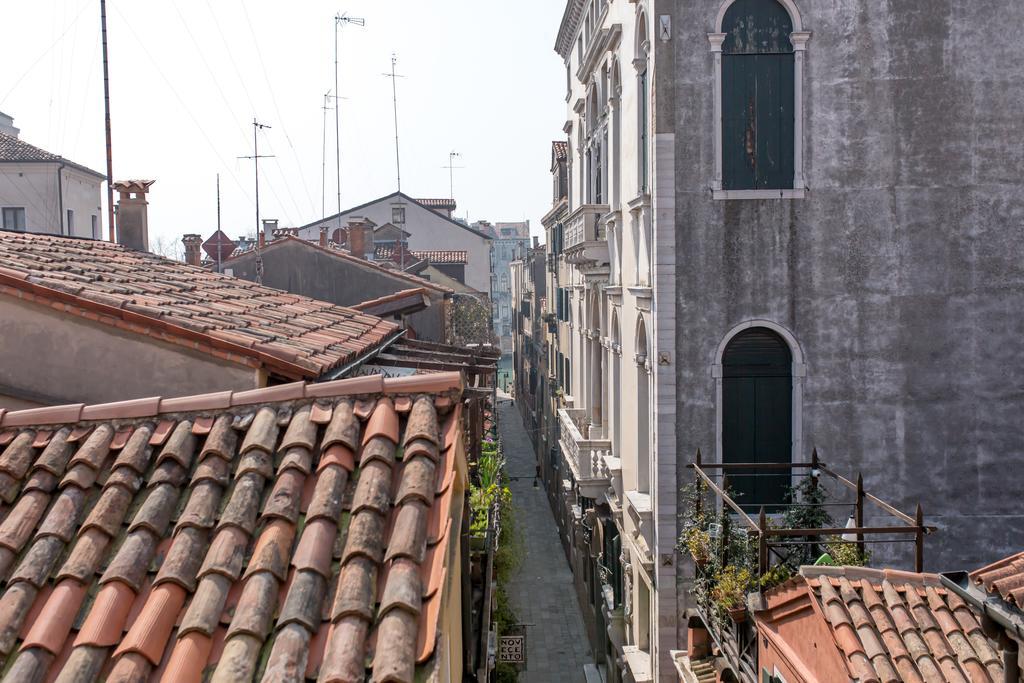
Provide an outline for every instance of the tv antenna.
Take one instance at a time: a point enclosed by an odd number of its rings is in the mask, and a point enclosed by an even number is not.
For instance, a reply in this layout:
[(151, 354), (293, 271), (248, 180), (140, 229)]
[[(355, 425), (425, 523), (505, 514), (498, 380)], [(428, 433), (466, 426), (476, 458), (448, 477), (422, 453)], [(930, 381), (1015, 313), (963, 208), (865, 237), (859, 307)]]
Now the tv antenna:
[(321, 108), (323, 111), (323, 126), (322, 149), (322, 202), (321, 217), (326, 217), (326, 137), (327, 113), (331, 108), (328, 104), (331, 97), (331, 90), (324, 94), (324, 99)]
[(258, 284), (262, 284), (263, 264), (260, 249), (260, 237), (262, 228), (260, 224), (259, 181), (258, 163), (260, 158), (273, 158), (275, 155), (260, 155), (258, 151), (258, 131), (262, 129), (270, 129), (271, 126), (259, 123), (254, 116), (252, 123), (253, 127), (254, 155), (243, 156), (237, 157), (240, 159), (246, 159), (254, 161), (255, 181), (255, 204), (256, 226), (256, 280)]
[(338, 101), (340, 93), (339, 86), (339, 64), (338, 49), (339, 29), (346, 25), (365, 26), (365, 19), (353, 17), (338, 13), (334, 18), (335, 33), (334, 48), (335, 56), (334, 65), (335, 85), (334, 89), (335, 95), (336, 159), (337, 189), (337, 210), (340, 215), (342, 210), (341, 199), (340, 141), (340, 105)]
[(395, 70), (397, 62), (397, 57), (395, 53), (392, 53), (391, 60), (391, 72), (382, 74), (386, 77), (390, 77), (392, 82), (394, 119), (395, 135), (396, 161), (397, 191), (401, 192), (400, 158), (399, 133), (397, 111), (397, 101), (396, 78), (404, 78), (404, 75), (396, 74)]
[(463, 169), (466, 167), (460, 166), (456, 166), (454, 163), (456, 157), (461, 157), (461, 154), (453, 150), (448, 154), (449, 160), (448, 165), (441, 167), (449, 169), (450, 183), (450, 191), (449, 198), (454, 201), (455, 196), (453, 187), (454, 185), (453, 178), (454, 174), (453, 173), (455, 169)]

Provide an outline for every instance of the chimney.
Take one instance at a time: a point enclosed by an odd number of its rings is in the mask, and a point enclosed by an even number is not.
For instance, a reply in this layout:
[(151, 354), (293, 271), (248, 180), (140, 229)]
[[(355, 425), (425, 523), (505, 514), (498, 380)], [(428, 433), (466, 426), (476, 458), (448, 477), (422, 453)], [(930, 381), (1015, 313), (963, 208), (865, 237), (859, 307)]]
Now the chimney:
[(20, 132), (18, 128), (14, 127), (13, 122), (13, 117), (12, 117), (0, 111), (0, 133), (8, 135), (13, 137), (18, 138)]
[(116, 227), (117, 243), (137, 251), (149, 251), (148, 232), (148, 202), (146, 198), (150, 187), (156, 181), (152, 180), (129, 180), (115, 182), (112, 188), (119, 192), (116, 215), (117, 215)]
[(264, 243), (272, 241), (275, 237), (274, 233), (278, 227), (278, 219), (262, 219), (262, 234), (264, 238)]
[(202, 237), (198, 234), (185, 234), (182, 238), (185, 250), (185, 262), (190, 265), (197, 266), (201, 266), (201, 257)]
[(319, 246), (326, 247), (328, 243), (328, 232), (329, 228), (326, 226), (320, 226), (319, 231)]
[(533, 236), (533, 246), (534, 250), (539, 248), (539, 237), (537, 236)]
[(348, 235), (349, 249), (352, 255), (362, 259), (367, 259), (367, 254), (368, 248), (372, 248), (372, 237), (368, 245), (367, 234), (370, 228), (368, 224), (361, 218), (359, 219), (353, 219), (348, 226)]

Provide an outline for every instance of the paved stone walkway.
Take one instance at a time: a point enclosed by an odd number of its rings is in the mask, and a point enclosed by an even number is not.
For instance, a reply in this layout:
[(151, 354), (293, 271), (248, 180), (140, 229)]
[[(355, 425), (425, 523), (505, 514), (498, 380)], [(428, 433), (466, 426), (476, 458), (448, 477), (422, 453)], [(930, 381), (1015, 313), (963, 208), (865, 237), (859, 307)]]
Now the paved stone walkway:
[(520, 675), (520, 680), (529, 683), (580, 683), (584, 681), (583, 665), (592, 661), (571, 573), (558, 534), (556, 523), (543, 487), (534, 489), (532, 484), (536, 466), (533, 448), (518, 411), (507, 402), (501, 402), (499, 409), (499, 431), (507, 461), (517, 518), (523, 537), (525, 554), (518, 572), (509, 585), (510, 601), (520, 622), (527, 625), (527, 670)]

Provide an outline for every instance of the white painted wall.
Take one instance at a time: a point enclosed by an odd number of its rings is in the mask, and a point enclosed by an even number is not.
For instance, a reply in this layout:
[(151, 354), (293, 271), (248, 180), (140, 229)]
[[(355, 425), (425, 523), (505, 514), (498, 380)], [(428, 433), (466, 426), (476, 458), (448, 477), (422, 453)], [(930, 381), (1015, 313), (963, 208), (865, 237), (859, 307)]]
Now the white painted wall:
[[(61, 163), (53, 162), (11, 163), (0, 163), (0, 207), (20, 207), (25, 209), (27, 231), (93, 237), (91, 216), (96, 216), (98, 237), (102, 238), (104, 233), (102, 214), (102, 179), (70, 166), (61, 167)], [(67, 210), (74, 211), (74, 230), (70, 232), (67, 223)], [(58, 185), (58, 172), (61, 180)]]
[(300, 237), (312, 240), (318, 239), (320, 225), (327, 225), (331, 229), (344, 226), (354, 217), (365, 217), (379, 225), (392, 222), (392, 207), (403, 206), (406, 210), (406, 223), (402, 227), (410, 233), (409, 246), (410, 250), (454, 250), (467, 251), (467, 263), (465, 271), (466, 285), (489, 295), (491, 270), (490, 253), (490, 239), (457, 224), (431, 210), (397, 196), (389, 196), (362, 207), (316, 223), (300, 230)]

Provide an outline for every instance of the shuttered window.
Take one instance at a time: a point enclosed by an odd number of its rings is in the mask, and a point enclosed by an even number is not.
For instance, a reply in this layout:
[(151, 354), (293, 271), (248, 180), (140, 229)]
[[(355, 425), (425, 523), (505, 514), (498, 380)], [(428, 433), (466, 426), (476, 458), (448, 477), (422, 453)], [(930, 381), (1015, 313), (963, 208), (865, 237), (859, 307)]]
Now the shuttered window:
[[(792, 358), (788, 345), (777, 333), (765, 328), (751, 328), (736, 335), (727, 346), (723, 358), (723, 402), (722, 441), (724, 462), (745, 463), (767, 463), (790, 462), (792, 455)], [(754, 469), (730, 474), (730, 486), (739, 496), (738, 502), (748, 511), (755, 512), (764, 504), (770, 512), (783, 502), (790, 483), (788, 470), (768, 469)]]
[(736, 0), (727, 11), (721, 29), (726, 34), (722, 50), (722, 140), (723, 188), (729, 190), (793, 189), (794, 171), (794, 50), (790, 37), (793, 31), (792, 20), (784, 7), (775, 0)]

